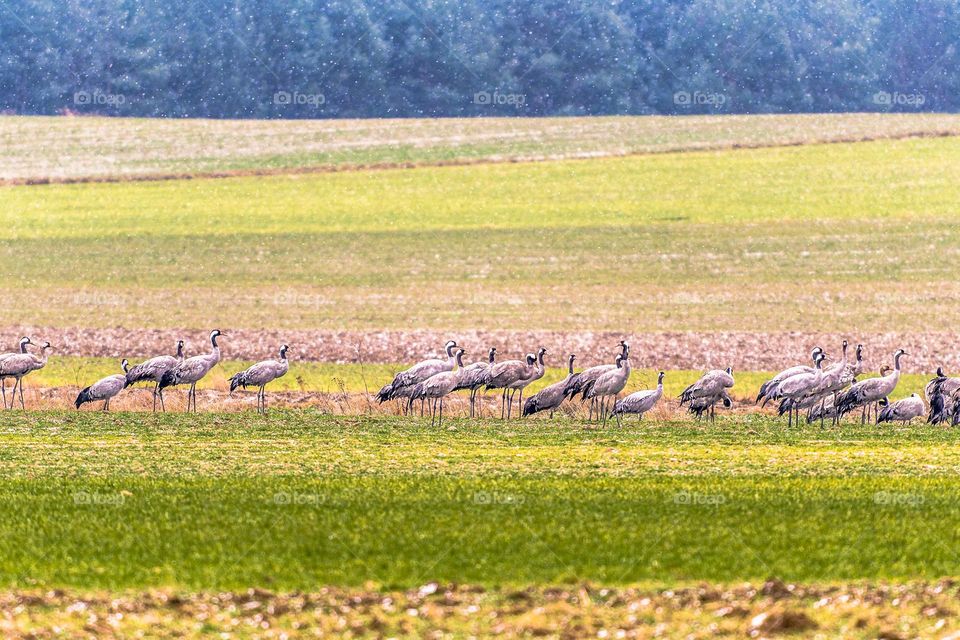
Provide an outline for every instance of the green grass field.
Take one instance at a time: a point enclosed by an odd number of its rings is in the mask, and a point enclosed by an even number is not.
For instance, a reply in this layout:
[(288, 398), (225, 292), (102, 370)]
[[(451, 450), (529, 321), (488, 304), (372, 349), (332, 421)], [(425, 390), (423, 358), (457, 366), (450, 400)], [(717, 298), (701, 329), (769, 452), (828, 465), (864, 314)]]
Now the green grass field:
[[(268, 328), (610, 330), (637, 332), (660, 330), (848, 331), (937, 330), (956, 323), (957, 207), (960, 191), (953, 169), (960, 155), (956, 137), (511, 165), (491, 165), (305, 176), (6, 188), (0, 191), (0, 265), (8, 276), (5, 323), (53, 326), (206, 327), (219, 325)], [(919, 305), (937, 313), (917, 313)]]
[[(563, 360), (564, 333), (596, 335), (600, 350), (614, 343), (603, 331), (632, 336), (639, 354), (627, 391), (654, 386), (658, 362), (716, 360), (725, 340), (751, 345), (736, 373), (735, 400), (752, 400), (768, 373), (749, 370), (751, 356), (800, 357), (814, 332), (835, 358), (841, 336), (865, 344), (870, 377), (898, 340), (914, 354), (892, 400), (923, 389), (930, 363), (953, 352), (957, 294), (960, 138), (958, 116), (838, 116), (251, 123), (0, 117), (0, 136), (12, 161), (0, 180), (67, 179), (405, 162), (422, 164), (551, 156), (558, 160), (168, 181), (0, 186), (0, 260), (5, 343), (26, 332), (57, 344), (46, 368), (26, 378), (29, 412), (2, 412), (0, 449), (0, 634), (132, 635), (136, 634), (268, 636), (273, 632), (414, 638), (439, 629), (454, 637), (601, 636), (760, 636), (793, 631), (872, 639), (953, 632), (954, 585), (935, 581), (960, 574), (960, 431), (923, 424), (788, 428), (765, 414), (719, 411), (716, 424), (696, 423), (672, 409), (675, 396), (701, 372), (667, 369), (664, 406), (646, 419), (603, 428), (568, 415), (509, 422), (461, 419), (463, 395), (436, 429), (427, 420), (383, 415), (365, 399), (409, 363), (388, 354), (356, 363), (303, 361), (311, 330), (331, 331), (323, 340), (352, 345), (359, 332), (434, 332), (468, 341), (473, 361), (492, 342), (544, 343), (555, 366)], [(144, 353), (135, 340), (173, 342), (174, 336), (215, 326), (240, 330), (224, 341), (225, 359), (199, 387), (224, 391), (229, 375), (250, 364), (233, 358), (273, 350), (285, 332), (306, 331), (288, 375), (270, 386), (272, 409), (264, 418), (246, 410), (250, 392), (228, 405), (221, 394), (204, 394), (198, 415), (147, 413), (148, 390), (126, 391), (112, 413), (65, 410), (78, 388), (119, 370), (118, 359), (66, 354)], [(748, 587), (773, 577), (805, 584), (796, 591)], [(122, 343), (77, 347), (91, 335), (135, 336)], [(707, 333), (699, 352), (683, 353), (687, 338)], [(553, 366), (530, 393), (565, 375)], [(337, 406), (308, 392), (346, 398)], [(206, 344), (190, 333), (190, 354)], [(585, 366), (599, 357), (578, 348)]]
[(805, 428), (790, 432), (764, 418), (719, 418), (715, 426), (677, 422), (599, 429), (563, 421), (515, 423), (452, 421), (438, 430), (419, 420), (326, 417), (312, 412), (278, 412), (268, 417), (47, 413), (6, 417), (0, 449), (0, 581), (11, 586), (68, 586), (85, 589), (167, 586), (184, 589), (241, 589), (254, 585), (279, 590), (314, 589), (324, 584), (405, 588), (433, 580), (484, 585), (562, 584), (588, 580), (611, 586), (635, 583), (668, 586), (703, 581), (726, 583), (772, 576), (803, 581), (934, 578), (958, 573), (957, 431), (916, 426)]

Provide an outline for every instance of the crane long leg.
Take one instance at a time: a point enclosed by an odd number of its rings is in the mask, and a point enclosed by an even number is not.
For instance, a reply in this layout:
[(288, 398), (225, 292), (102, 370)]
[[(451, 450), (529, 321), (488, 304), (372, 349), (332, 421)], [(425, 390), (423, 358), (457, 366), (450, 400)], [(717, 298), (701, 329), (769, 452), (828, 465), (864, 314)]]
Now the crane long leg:
[(442, 395), (439, 401), (439, 414), (438, 427), (443, 425), (442, 424), (443, 404), (443, 397)]
[(7, 406), (6, 391), (5, 381), (5, 378), (0, 378), (0, 389), (2, 389), (3, 400), (4, 408), (8, 407)]
[(21, 409), (25, 411), (25, 407), (23, 394), (22, 377), (18, 382), (19, 393), (21, 405)]

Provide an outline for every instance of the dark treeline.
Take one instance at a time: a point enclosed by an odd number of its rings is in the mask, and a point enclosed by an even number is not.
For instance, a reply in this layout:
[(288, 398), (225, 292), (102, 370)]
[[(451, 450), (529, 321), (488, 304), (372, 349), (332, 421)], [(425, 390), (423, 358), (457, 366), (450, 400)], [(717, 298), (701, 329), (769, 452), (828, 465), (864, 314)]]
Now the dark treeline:
[(960, 105), (960, 5), (951, 1), (832, 1), (655, 0), (592, 2), (581, 0), (462, 0), (455, 2), (368, 0), (153, 0), (7, 0), (0, 5), (0, 110), (16, 113), (91, 112), (120, 115), (220, 117), (323, 117), (795, 112), (809, 111), (900, 110), (955, 111)]

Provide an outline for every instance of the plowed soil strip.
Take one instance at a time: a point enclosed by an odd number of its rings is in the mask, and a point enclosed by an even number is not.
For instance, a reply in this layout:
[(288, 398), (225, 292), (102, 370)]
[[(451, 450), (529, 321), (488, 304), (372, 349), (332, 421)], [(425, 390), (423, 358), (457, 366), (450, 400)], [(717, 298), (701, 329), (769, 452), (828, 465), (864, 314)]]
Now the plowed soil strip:
[[(446, 340), (454, 339), (469, 351), (471, 360), (484, 358), (489, 348), (496, 346), (502, 359), (513, 359), (544, 345), (554, 366), (572, 352), (584, 366), (596, 360), (610, 360), (622, 338), (630, 343), (635, 368), (697, 369), (733, 366), (737, 370), (770, 371), (806, 361), (813, 346), (823, 346), (835, 360), (839, 358), (843, 338), (851, 343), (850, 358), (857, 343), (864, 344), (864, 358), (870, 371), (890, 362), (893, 351), (901, 347), (909, 353), (910, 370), (930, 372), (942, 365), (947, 371), (960, 371), (960, 354), (954, 347), (960, 339), (959, 332), (905, 332), (829, 334), (817, 332), (662, 332), (635, 334), (596, 332), (459, 331), (444, 333), (429, 330), (393, 331), (249, 330), (220, 327), (228, 335), (221, 341), (224, 357), (234, 360), (256, 360), (274, 356), (281, 343), (290, 344), (299, 360), (340, 363), (405, 363), (439, 355)], [(169, 330), (122, 328), (97, 329), (18, 326), (0, 328), (3, 350), (13, 350), (20, 335), (30, 335), (35, 341), (48, 340), (55, 348), (54, 355), (97, 357), (144, 357), (173, 352), (176, 339), (186, 339), (188, 356), (209, 350), (208, 330)]]

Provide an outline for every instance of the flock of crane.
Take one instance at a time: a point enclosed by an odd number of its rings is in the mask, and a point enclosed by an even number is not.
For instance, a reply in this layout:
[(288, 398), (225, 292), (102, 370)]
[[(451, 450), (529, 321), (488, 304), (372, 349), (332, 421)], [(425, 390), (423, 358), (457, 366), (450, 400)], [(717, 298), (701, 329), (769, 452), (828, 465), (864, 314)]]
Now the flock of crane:
[[(421, 415), (429, 411), (432, 423), (442, 423), (445, 398), (456, 391), (468, 390), (470, 418), (478, 414), (477, 396), (485, 391), (499, 390), (501, 419), (512, 418), (514, 399), (522, 416), (557, 410), (565, 401), (589, 400), (589, 418), (607, 422), (612, 416), (620, 425), (623, 415), (644, 416), (662, 399), (664, 372), (660, 370), (656, 388), (634, 392), (620, 399), (631, 373), (630, 348), (626, 341), (619, 341), (614, 362), (574, 372), (575, 355), (569, 355), (566, 378), (548, 386), (523, 401), (524, 389), (545, 375), (544, 347), (520, 360), (496, 361), (496, 348), (490, 348), (487, 359), (464, 365), (465, 350), (452, 340), (443, 346), (447, 358), (426, 359), (399, 373), (376, 394), (380, 403), (398, 400), (404, 413), (410, 414), (419, 400)], [(812, 365), (797, 365), (782, 371), (762, 385), (755, 401), (762, 406), (777, 401), (779, 415), (788, 414), (788, 426), (798, 423), (804, 410), (807, 422), (831, 420), (834, 424), (851, 411), (861, 409), (861, 422), (909, 421), (925, 414), (929, 405), (928, 422), (960, 424), (960, 378), (947, 377), (940, 368), (925, 388), (926, 403), (917, 393), (891, 404), (887, 399), (900, 381), (902, 348), (893, 354), (893, 367), (883, 366), (878, 377), (856, 380), (864, 372), (862, 345), (856, 347), (854, 360), (848, 359), (848, 342), (843, 340), (841, 360), (824, 367), (831, 356), (818, 345), (811, 352)], [(176, 355), (160, 355), (131, 367), (125, 358), (121, 363), (123, 373), (108, 376), (81, 390), (74, 403), (78, 409), (86, 402), (103, 402), (102, 409), (109, 410), (110, 400), (126, 388), (139, 383), (152, 383), (153, 409), (165, 411), (163, 390), (187, 384), (187, 411), (196, 411), (196, 385), (222, 360), (217, 338), (226, 335), (215, 329), (210, 334), (211, 352), (186, 358), (182, 339), (176, 343)], [(0, 354), (0, 383), (5, 408), (13, 408), (19, 393), (20, 407), (24, 408), (23, 377), (46, 366), (50, 342), (41, 344), (38, 353), (30, 353), (31, 338), (23, 337), (16, 352)], [(680, 394), (680, 404), (697, 417), (714, 419), (716, 406), (732, 407), (729, 391), (735, 383), (732, 369), (708, 371)], [(231, 393), (239, 387), (257, 387), (257, 413), (266, 413), (266, 385), (288, 373), (287, 344), (280, 346), (277, 358), (259, 362), (229, 378)], [(8, 378), (15, 381), (8, 404), (6, 382)]]
[[(514, 399), (518, 393), (517, 408), (525, 416), (544, 411), (554, 412), (565, 400), (590, 400), (589, 417), (606, 422), (612, 415), (620, 425), (622, 416), (633, 414), (640, 418), (655, 407), (662, 397), (664, 372), (659, 372), (657, 388), (632, 393), (621, 399), (618, 394), (626, 387), (631, 372), (629, 344), (621, 340), (614, 363), (595, 366), (579, 372), (574, 371), (575, 354), (569, 356), (567, 377), (543, 389), (523, 402), (523, 390), (544, 375), (544, 347), (520, 360), (496, 362), (496, 348), (490, 349), (488, 359), (465, 366), (462, 358), (466, 351), (452, 340), (444, 346), (447, 358), (424, 360), (397, 375), (376, 394), (380, 402), (399, 400), (404, 411), (409, 413), (419, 399), (422, 414), (428, 410), (433, 421), (442, 421), (444, 397), (459, 390), (470, 391), (470, 416), (474, 416), (477, 394), (482, 390), (501, 390), (501, 418), (510, 419)], [(763, 406), (772, 401), (778, 401), (779, 415), (788, 414), (788, 426), (800, 421), (800, 413), (806, 409), (808, 422), (831, 420), (836, 423), (846, 414), (861, 408), (861, 422), (909, 421), (924, 414), (927, 406), (917, 393), (891, 404), (888, 399), (900, 380), (902, 356), (907, 355), (901, 348), (893, 356), (893, 368), (883, 367), (880, 377), (856, 381), (863, 370), (862, 345), (857, 345), (855, 360), (848, 360), (848, 342), (843, 340), (841, 360), (825, 368), (823, 363), (831, 357), (819, 346), (811, 351), (812, 366), (798, 365), (784, 370), (763, 384), (756, 399)], [(733, 405), (728, 391), (735, 383), (732, 368), (709, 371), (680, 394), (680, 403), (698, 418), (706, 416), (713, 420), (717, 404), (728, 408)], [(948, 378), (938, 369), (937, 376), (926, 385), (925, 393), (931, 408), (929, 422), (960, 424), (960, 378)]]
[[(209, 353), (186, 358), (183, 351), (184, 340), (176, 342), (176, 356), (160, 355), (131, 367), (125, 358), (121, 363), (123, 373), (108, 376), (81, 390), (74, 404), (78, 410), (84, 403), (102, 401), (104, 410), (109, 410), (109, 402), (124, 389), (138, 383), (153, 383), (153, 410), (156, 411), (158, 399), (161, 410), (165, 410), (163, 392), (165, 388), (189, 384), (187, 395), (187, 411), (196, 411), (196, 384), (222, 360), (217, 338), (226, 335), (216, 328), (210, 334), (211, 349)], [(29, 336), (19, 340), (19, 351), (0, 355), (0, 383), (5, 408), (14, 408), (18, 387), (21, 408), (25, 408), (24, 404), (22, 379), (28, 374), (43, 368), (47, 362), (50, 343), (46, 342), (41, 346), (39, 354), (28, 352), (28, 346), (33, 344)], [(265, 385), (286, 374), (289, 367), (287, 356), (289, 346), (285, 344), (279, 348), (278, 358), (261, 361), (230, 377), (231, 393), (239, 387), (257, 387), (257, 413), (266, 413)], [(8, 406), (6, 395), (6, 378), (14, 379), (13, 393)]]

